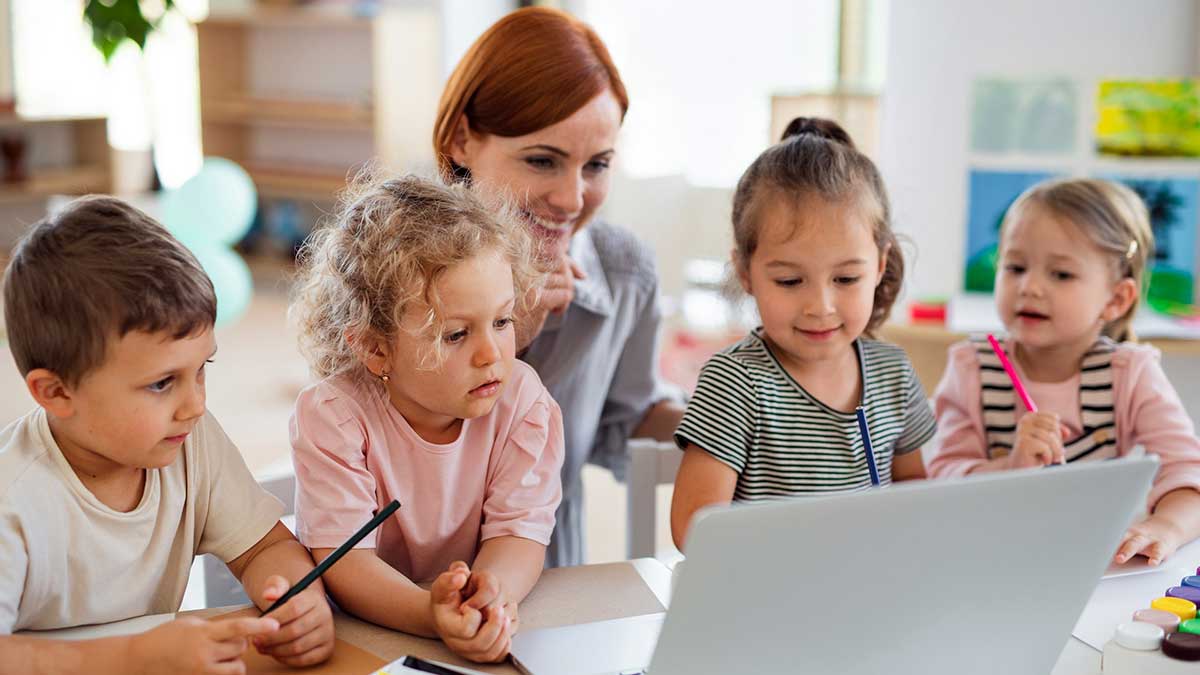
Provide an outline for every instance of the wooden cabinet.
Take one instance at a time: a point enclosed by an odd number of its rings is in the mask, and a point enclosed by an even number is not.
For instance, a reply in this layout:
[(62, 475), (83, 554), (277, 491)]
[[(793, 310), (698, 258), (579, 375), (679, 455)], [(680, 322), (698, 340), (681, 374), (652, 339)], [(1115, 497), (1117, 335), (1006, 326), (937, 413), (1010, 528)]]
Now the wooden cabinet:
[(350, 175), (372, 160), (394, 170), (432, 167), (431, 134), (441, 84), (441, 28), (439, 14), (434, 7), (389, 7), (369, 16), (356, 15), (350, 7), (259, 7), (235, 13), (214, 13), (197, 25), (203, 154), (229, 158), (247, 169), (263, 197), (284, 197), (316, 203), (329, 203)]
[(14, 182), (0, 180), (0, 204), (11, 205), (26, 203), (40, 207), (49, 196), (57, 194), (81, 194), (107, 192), (111, 191), (111, 158), (107, 138), (107, 122), (103, 116), (26, 116), (12, 112), (0, 112), (0, 139), (9, 139), (19, 144), (24, 178)]

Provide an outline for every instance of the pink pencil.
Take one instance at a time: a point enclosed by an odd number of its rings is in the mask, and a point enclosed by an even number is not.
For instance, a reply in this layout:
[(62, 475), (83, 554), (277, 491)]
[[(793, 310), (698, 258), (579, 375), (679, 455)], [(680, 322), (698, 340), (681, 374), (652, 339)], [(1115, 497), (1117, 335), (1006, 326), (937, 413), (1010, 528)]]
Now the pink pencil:
[(1016, 372), (1000, 344), (992, 334), (988, 334), (987, 339), (1001, 363), (1023, 403), (1030, 412), (1037, 413), (1037, 407), (1026, 391)]

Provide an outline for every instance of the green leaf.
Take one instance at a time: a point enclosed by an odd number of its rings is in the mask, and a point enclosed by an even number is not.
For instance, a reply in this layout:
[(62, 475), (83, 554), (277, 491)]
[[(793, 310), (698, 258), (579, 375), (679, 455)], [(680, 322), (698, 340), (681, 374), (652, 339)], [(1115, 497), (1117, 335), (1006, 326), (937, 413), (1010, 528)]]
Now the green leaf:
[(144, 49), (149, 34), (156, 28), (168, 11), (172, 10), (175, 5), (174, 0), (163, 0), (163, 13), (152, 23), (145, 18), (139, 0), (86, 0), (82, 17), (91, 26), (93, 43), (107, 63), (125, 38), (132, 40), (140, 49)]

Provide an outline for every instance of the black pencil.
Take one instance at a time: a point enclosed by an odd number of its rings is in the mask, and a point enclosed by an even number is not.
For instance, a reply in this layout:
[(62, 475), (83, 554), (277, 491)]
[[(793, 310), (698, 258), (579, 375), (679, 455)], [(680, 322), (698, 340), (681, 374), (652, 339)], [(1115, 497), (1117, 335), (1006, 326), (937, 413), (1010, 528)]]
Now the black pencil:
[(397, 500), (393, 500), (353, 535), (270, 606), (262, 615), (266, 615), (280, 607), (293, 597), (302, 592), (358, 543), (362, 539), (381, 524), (398, 509), (401, 505)]

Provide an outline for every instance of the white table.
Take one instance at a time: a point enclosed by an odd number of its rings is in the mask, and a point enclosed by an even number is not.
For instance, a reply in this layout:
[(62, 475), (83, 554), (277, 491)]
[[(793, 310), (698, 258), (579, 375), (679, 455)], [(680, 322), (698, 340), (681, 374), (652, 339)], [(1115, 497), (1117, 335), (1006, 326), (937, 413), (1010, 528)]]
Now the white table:
[[(657, 560), (648, 558), (607, 565), (596, 565), (546, 571), (546, 592), (540, 597), (532, 596), (522, 611), (522, 622), (526, 628), (545, 627), (613, 617), (603, 615), (608, 609), (585, 606), (603, 604), (575, 597), (570, 600), (571, 609), (566, 608), (567, 599), (559, 597), (563, 589), (576, 584), (587, 586), (597, 579), (626, 566), (630, 566), (664, 607), (669, 605), (672, 571)], [(429, 650), (441, 646), (432, 641), (413, 637), (361, 622), (340, 614), (336, 621), (340, 637), (388, 660), (400, 653), (426, 653), (428, 657), (445, 659), (444, 655), (428, 654)], [(112, 624), (76, 628), (42, 634), (47, 636), (82, 639), (144, 631), (172, 619), (174, 614), (138, 618)], [(1051, 675), (1098, 675), (1100, 671), (1100, 653), (1073, 637), (1068, 641)], [(516, 673), (510, 666), (493, 666), (480, 669), (497, 673)]]

